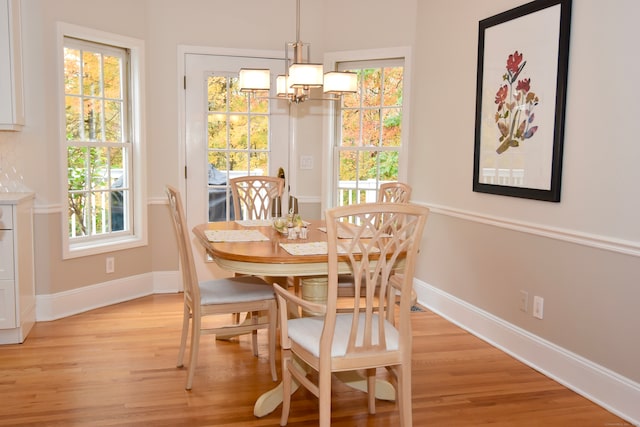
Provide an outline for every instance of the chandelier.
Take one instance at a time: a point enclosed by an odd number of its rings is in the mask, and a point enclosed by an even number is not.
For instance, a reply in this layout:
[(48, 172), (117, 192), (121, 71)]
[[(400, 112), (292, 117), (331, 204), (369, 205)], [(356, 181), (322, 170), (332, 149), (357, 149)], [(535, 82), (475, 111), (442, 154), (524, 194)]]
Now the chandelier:
[[(300, 41), (300, 0), (296, 0), (296, 41), (285, 43), (285, 74), (276, 76), (276, 93), (279, 98), (287, 99), (291, 102), (298, 103), (313, 99), (309, 96), (312, 88), (322, 88), (325, 95), (321, 100), (339, 100), (341, 95), (348, 93), (355, 93), (357, 89), (357, 75), (352, 72), (329, 71), (325, 73), (322, 64), (309, 63), (309, 45)], [(239, 72), (239, 91), (253, 93), (257, 92), (270, 91), (270, 69), (242, 68)], [(306, 60), (304, 53), (306, 49)]]

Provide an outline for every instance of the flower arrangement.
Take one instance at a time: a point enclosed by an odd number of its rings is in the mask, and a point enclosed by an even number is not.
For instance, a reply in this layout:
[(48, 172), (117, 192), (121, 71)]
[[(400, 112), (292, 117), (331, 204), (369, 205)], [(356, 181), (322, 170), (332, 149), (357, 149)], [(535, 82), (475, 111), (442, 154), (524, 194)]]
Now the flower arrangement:
[(503, 75), (503, 79), (506, 83), (500, 86), (495, 96), (495, 102), (497, 106), (495, 121), (500, 132), (499, 146), (496, 150), (497, 154), (501, 154), (511, 147), (517, 147), (526, 139), (533, 137), (539, 126), (532, 126), (535, 116), (533, 111), (539, 100), (538, 96), (531, 90), (531, 78), (523, 78), (518, 80), (526, 64), (523, 60), (523, 54), (516, 51), (509, 55), (506, 64), (507, 72)]

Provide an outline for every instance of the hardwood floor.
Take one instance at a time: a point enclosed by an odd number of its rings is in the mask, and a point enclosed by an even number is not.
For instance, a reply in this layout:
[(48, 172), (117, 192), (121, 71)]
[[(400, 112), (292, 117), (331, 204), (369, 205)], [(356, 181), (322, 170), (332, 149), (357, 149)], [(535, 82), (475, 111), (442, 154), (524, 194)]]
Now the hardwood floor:
[[(185, 391), (186, 369), (175, 368), (181, 326), (182, 294), (150, 296), (51, 322), (38, 322), (24, 344), (0, 346), (0, 425), (23, 426), (273, 426), (279, 425), (280, 407), (262, 419), (253, 417), (253, 405), (257, 397), (276, 385), (270, 378), (264, 332), (260, 337), (260, 358), (253, 357), (248, 336), (232, 341), (216, 341), (210, 335), (202, 338), (198, 367), (191, 392)], [(412, 313), (414, 324), (413, 409), (415, 426), (618, 426), (630, 424), (540, 374), (429, 311)], [(397, 411), (394, 402), (378, 401), (376, 415), (367, 415), (366, 395), (335, 383), (333, 398), (333, 426), (397, 426)], [(293, 397), (289, 426), (317, 425), (317, 399), (301, 388)]]

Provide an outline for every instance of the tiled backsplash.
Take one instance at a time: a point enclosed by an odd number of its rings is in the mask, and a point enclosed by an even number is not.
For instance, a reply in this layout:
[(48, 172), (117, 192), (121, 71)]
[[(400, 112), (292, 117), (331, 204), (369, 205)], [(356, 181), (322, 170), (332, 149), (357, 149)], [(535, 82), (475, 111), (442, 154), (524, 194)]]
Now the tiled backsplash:
[(0, 192), (23, 192), (28, 190), (24, 184), (23, 176), (16, 167), (17, 161), (17, 155), (15, 145), (5, 137), (2, 136), (2, 132), (0, 132)]

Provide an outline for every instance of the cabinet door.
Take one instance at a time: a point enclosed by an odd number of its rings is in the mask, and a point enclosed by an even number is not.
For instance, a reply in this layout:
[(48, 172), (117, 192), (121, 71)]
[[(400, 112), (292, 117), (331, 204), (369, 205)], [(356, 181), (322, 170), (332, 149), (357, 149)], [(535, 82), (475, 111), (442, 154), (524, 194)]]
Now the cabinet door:
[(22, 85), (22, 56), (21, 51), (20, 4), (19, 0), (0, 0), (0, 130), (20, 130), (24, 122), (24, 115)]
[(0, 280), (14, 280), (14, 261), (13, 230), (0, 230)]
[(0, 329), (16, 328), (15, 296), (15, 284), (13, 280), (0, 280)]

